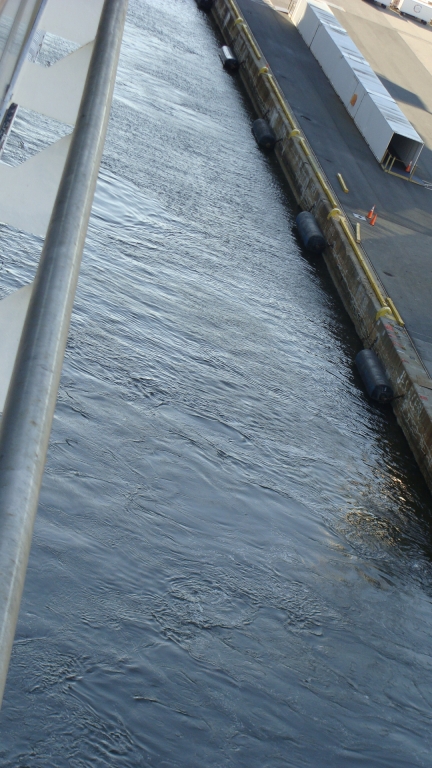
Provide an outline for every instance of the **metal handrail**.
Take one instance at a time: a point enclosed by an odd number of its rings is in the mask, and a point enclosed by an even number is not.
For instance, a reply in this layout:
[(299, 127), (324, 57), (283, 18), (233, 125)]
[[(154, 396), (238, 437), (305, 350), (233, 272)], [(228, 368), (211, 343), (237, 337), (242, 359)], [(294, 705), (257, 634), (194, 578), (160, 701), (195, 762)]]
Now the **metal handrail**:
[(0, 122), (2, 121), (13, 97), (13, 92), (23, 64), (27, 55), (36, 30), (48, 0), (22, 0), (15, 18), (3, 52), (0, 58), (0, 84), (1, 82), (1, 71), (4, 63), (3, 61), (5, 52), (10, 45), (16, 42), (16, 34), (21, 22), (21, 18), (25, 10), (30, 9), (30, 16), (24, 36), (21, 44), (12, 70), (8, 76), (6, 89), (0, 96)]
[(6, 402), (0, 432), (0, 703), (3, 694), (24, 582), (39, 494), (55, 406), (80, 264), (105, 137), (127, 7), (127, 0), (105, 0), (75, 129), (51, 218), (37, 273)]

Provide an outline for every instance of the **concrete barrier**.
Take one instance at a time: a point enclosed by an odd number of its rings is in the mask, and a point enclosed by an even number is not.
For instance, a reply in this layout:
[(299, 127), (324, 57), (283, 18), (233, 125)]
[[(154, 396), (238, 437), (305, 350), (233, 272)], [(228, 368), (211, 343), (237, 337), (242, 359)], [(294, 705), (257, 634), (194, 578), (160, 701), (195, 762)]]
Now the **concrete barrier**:
[(240, 69), (240, 76), (258, 115), (265, 116), (279, 140), (275, 152), (295, 199), (301, 208), (313, 212), (329, 244), (324, 257), (333, 281), (363, 343), (367, 347), (372, 345), (385, 367), (396, 396), (393, 405), (394, 412), (429, 487), (432, 491), (432, 382), (393, 302), (388, 298), (365, 253), (358, 244), (341, 204), (302, 133), (300, 128), (247, 24), (242, 17), (235, 0), (215, 0), (212, 14), (227, 44), (231, 46), (242, 65)]

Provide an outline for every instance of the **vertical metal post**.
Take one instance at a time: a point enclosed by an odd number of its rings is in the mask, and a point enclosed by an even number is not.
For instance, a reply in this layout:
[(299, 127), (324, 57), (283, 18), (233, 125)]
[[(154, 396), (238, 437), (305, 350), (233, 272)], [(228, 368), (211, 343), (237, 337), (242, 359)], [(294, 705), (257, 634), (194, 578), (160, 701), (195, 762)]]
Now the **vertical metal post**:
[(105, 0), (71, 146), (58, 192), (36, 276), (32, 295), (5, 406), (0, 433), (0, 702), (3, 693), (23, 588), (39, 494), (61, 372), (80, 264), (105, 137), (127, 7), (127, 0)]

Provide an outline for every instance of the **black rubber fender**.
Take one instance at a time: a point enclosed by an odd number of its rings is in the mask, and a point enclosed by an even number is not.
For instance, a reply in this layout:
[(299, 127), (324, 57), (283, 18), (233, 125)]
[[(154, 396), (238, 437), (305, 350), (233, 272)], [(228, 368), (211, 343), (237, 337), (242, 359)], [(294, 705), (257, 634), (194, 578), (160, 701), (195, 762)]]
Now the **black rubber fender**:
[(276, 136), (272, 128), (265, 119), (259, 118), (254, 121), (252, 125), (252, 132), (257, 143), (260, 149), (269, 152), (273, 150), (277, 140)]
[(315, 218), (312, 213), (305, 211), (297, 215), (296, 219), (296, 223), (300, 237), (306, 249), (315, 255), (319, 255), (324, 251), (327, 246), (326, 240)]
[(355, 363), (362, 379), (369, 397), (374, 400), (381, 403), (386, 403), (392, 400), (394, 396), (393, 390), (383, 365), (375, 353), (372, 349), (365, 349), (358, 353), (355, 359)]
[(229, 46), (223, 45), (220, 50), (220, 56), (224, 69), (229, 72), (236, 72), (239, 68), (240, 64), (237, 58)]

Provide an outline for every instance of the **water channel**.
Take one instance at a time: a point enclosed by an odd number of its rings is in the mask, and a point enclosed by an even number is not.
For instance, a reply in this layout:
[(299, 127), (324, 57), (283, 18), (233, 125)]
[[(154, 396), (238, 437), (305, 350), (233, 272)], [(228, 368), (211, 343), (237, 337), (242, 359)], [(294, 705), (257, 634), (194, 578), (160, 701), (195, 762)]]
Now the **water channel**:
[[(326, 768), (431, 766), (432, 650), (431, 500), (392, 412), (367, 401), (352, 364), (360, 343), (323, 266), (303, 253), (293, 231), (294, 207), (274, 160), (259, 153), (250, 131), (252, 112), (241, 86), (220, 67), (216, 30), (192, 0), (131, 0), (109, 129), (78, 289), (17, 634), (1, 718), (0, 765), (9, 768), (81, 768), (95, 766), (174, 768)], [(1, 295), (31, 279), (41, 241), (1, 226)], [(31, 151), (31, 116), (19, 116), (5, 162)]]

